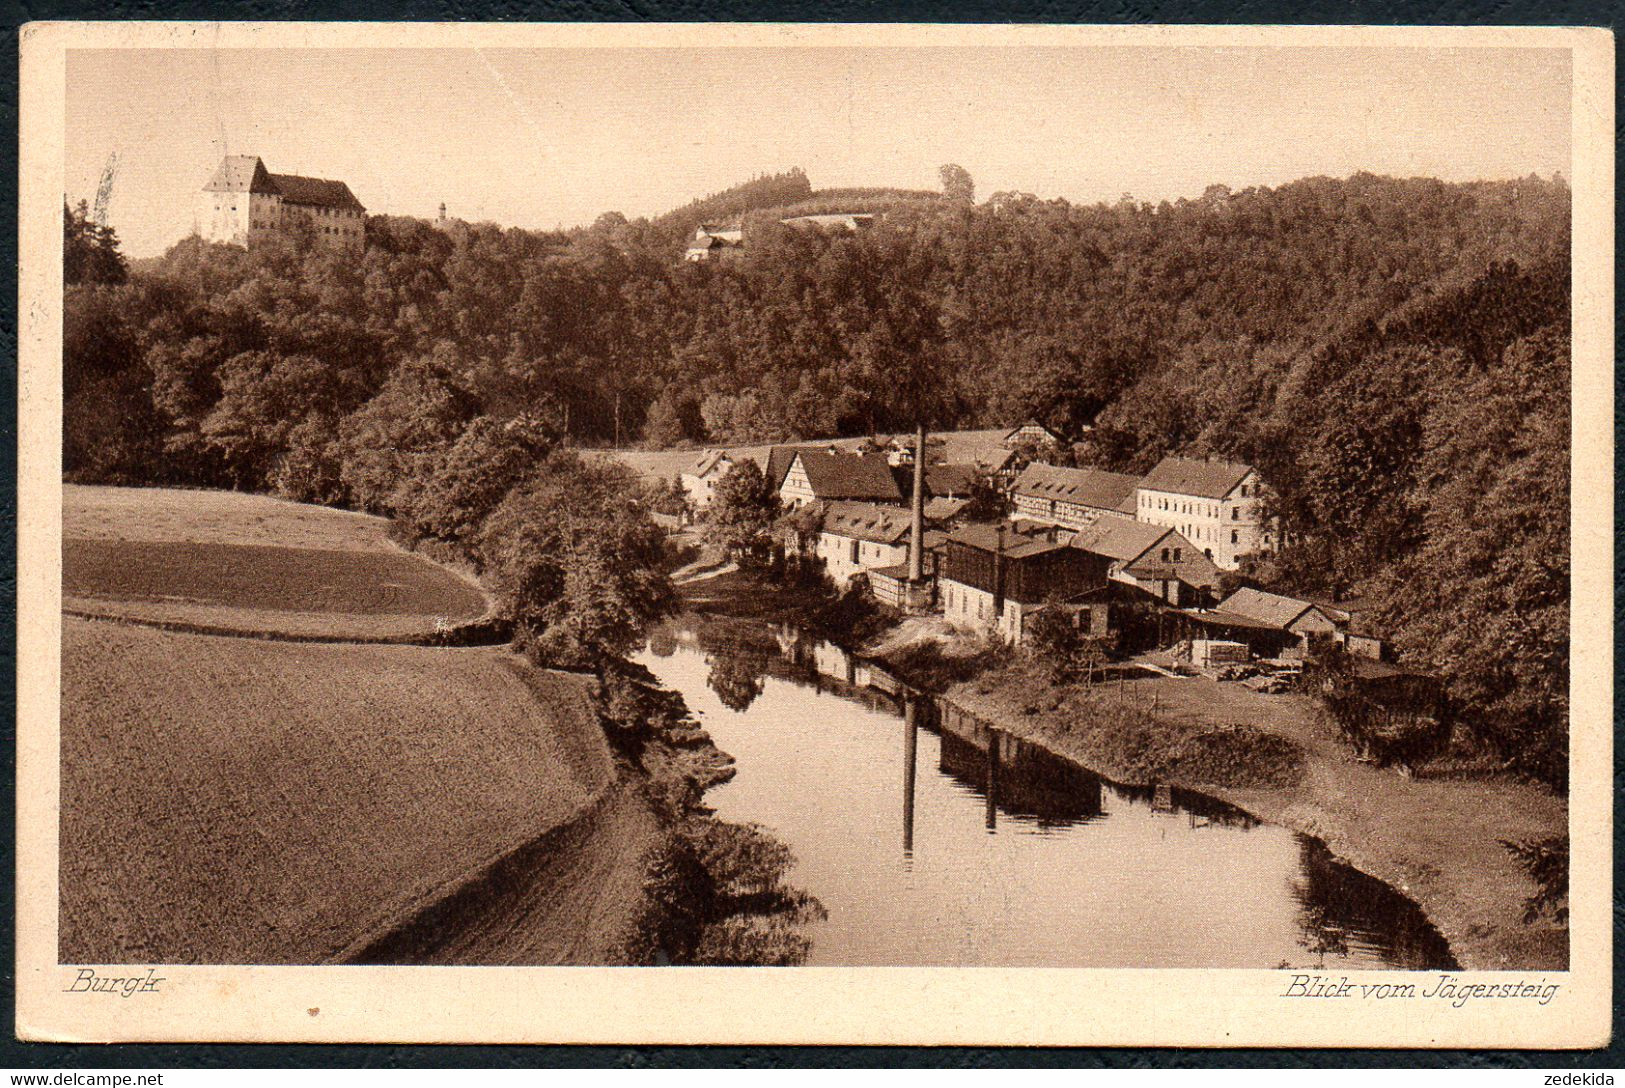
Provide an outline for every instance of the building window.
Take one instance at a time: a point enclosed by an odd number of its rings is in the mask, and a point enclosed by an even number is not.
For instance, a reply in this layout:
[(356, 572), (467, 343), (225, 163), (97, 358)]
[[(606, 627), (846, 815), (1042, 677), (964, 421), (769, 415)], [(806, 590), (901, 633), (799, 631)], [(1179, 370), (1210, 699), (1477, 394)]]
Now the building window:
[(858, 564), (860, 560), (860, 550), (861, 546), (859, 542), (853, 541), (851, 545), (850, 554), (850, 561), (854, 564)]
[(1239, 520), (1240, 514), (1240, 508), (1238, 506), (1232, 508), (1232, 520)]
[(1170, 560), (1170, 549), (1166, 548), (1162, 548), (1161, 555), (1162, 561), (1167, 562)]
[(1231, 533), (1231, 545), (1239, 544), (1239, 531), (1233, 529)]
[(1181, 559), (1182, 550), (1179, 548), (1173, 548), (1173, 560), (1178, 563)]

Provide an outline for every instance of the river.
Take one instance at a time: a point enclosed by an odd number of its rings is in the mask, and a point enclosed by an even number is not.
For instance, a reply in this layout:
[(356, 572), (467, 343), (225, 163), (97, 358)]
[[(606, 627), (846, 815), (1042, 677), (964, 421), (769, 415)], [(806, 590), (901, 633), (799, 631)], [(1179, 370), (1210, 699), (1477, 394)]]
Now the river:
[(760, 823), (791, 848), (798, 860), (787, 881), (821, 899), (830, 916), (811, 929), (810, 965), (1444, 969), (1455, 966), (1446, 944), (1413, 903), (1385, 885), (1335, 861), (1321, 844), (1199, 794), (1166, 787), (1120, 786), (905, 686), (835, 647), (788, 630), (717, 625), (690, 615), (658, 632), (637, 660), (682, 696), (721, 749), (736, 757), (738, 776), (706, 795), (723, 820)]

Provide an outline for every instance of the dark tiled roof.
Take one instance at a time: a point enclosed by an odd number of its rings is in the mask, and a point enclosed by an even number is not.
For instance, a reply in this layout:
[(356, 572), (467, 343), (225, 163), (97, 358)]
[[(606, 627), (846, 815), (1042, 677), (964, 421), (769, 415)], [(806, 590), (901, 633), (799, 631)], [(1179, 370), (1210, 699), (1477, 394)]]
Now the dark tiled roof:
[(769, 452), (766, 470), (766, 476), (771, 487), (775, 492), (780, 488), (797, 454), (806, 450), (815, 450), (820, 447), (808, 446), (772, 446)]
[(359, 211), (365, 210), (344, 182), (293, 175), (270, 174), (269, 176), (277, 191), (281, 193), (285, 202), (299, 205), (351, 209)]
[(901, 501), (903, 497), (889, 466), (883, 458), (876, 456), (863, 456), (842, 451), (804, 450), (799, 455), (815, 497), (826, 500), (841, 500), (845, 499)]
[(1089, 468), (1064, 468), (1034, 461), (1027, 466), (1012, 485), (1013, 494), (1080, 504), (1104, 510), (1133, 510), (1136, 491), (1141, 482), (1139, 477)]
[(1178, 457), (1166, 457), (1140, 482), (1140, 487), (1150, 490), (1215, 499), (1225, 498), (1252, 470), (1250, 466), (1231, 462), (1197, 460)]

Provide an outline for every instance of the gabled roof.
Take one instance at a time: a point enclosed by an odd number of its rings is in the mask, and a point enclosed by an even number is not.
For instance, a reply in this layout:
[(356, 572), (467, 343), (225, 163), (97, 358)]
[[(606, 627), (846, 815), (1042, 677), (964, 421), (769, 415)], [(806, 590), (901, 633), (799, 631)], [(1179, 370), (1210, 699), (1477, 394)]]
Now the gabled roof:
[(903, 497), (889, 466), (883, 458), (839, 451), (804, 449), (795, 454), (806, 472), (815, 497), (822, 500), (883, 500), (900, 502)]
[(1016, 439), (1022, 431), (1034, 429), (1041, 431), (1050, 441), (1059, 442), (1061, 438), (1054, 430), (1034, 420), (1027, 420), (1009, 431), (1004, 435), (1003, 440), (1008, 443)]
[(774, 446), (770, 448), (767, 461), (766, 476), (771, 489), (776, 492), (782, 485), (785, 477), (794, 461), (796, 455), (804, 450), (818, 449), (817, 446)]
[(269, 178), (286, 203), (301, 205), (350, 209), (361, 211), (365, 210), (343, 181), (304, 177), (296, 175), (270, 174)]
[(277, 193), (277, 189), (259, 157), (249, 155), (225, 156), (211, 179), (204, 187), (204, 191), (223, 192), (244, 192)]
[(1232, 462), (1198, 460), (1178, 457), (1166, 457), (1138, 484), (1142, 489), (1214, 499), (1224, 499), (1252, 470), (1251, 466)]
[(858, 502), (830, 502), (824, 507), (823, 532), (878, 543), (895, 544), (908, 540), (911, 528), (911, 514), (901, 508)]
[(707, 450), (694, 464), (691, 471), (693, 475), (704, 478), (713, 468), (726, 461), (730, 468), (734, 462), (724, 449)]
[[(1052, 541), (1047, 533), (1030, 535), (1019, 532), (1006, 525), (1002, 538), (1003, 555), (1011, 559), (1022, 559), (1062, 549), (1067, 547), (1067, 534), (1061, 533)], [(997, 552), (1001, 544), (1000, 525), (980, 523), (964, 527), (948, 535), (947, 541), (991, 553)]]
[(1247, 617), (1283, 629), (1288, 627), (1310, 610), (1319, 610), (1310, 602), (1246, 587), (1237, 590), (1218, 605), (1218, 610)]
[(969, 496), (975, 487), (976, 475), (973, 466), (963, 465), (926, 465), (924, 472), (927, 495), (938, 497), (949, 496)]
[(1128, 563), (1139, 558), (1170, 534), (1176, 535), (1173, 530), (1163, 526), (1117, 518), (1103, 518), (1077, 532), (1073, 537), (1072, 546), (1121, 562)]
[(1127, 502), (1127, 510), (1132, 511), (1136, 490), (1140, 483), (1140, 477), (1090, 468), (1062, 468), (1034, 461), (1024, 469), (1011, 487), (1014, 494), (1079, 504), (1104, 510), (1123, 511)]

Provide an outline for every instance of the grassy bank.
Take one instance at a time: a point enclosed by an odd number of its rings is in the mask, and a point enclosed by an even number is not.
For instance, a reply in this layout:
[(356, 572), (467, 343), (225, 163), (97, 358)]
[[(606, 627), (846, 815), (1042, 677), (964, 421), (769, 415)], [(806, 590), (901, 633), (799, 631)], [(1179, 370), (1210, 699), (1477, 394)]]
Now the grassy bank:
[(1567, 834), (1567, 803), (1541, 786), (1501, 775), (1415, 779), (1360, 763), (1342, 746), (1310, 697), (1264, 694), (1202, 678), (1153, 678), (1086, 688), (1052, 688), (1026, 668), (1014, 666), (947, 687), (945, 697), (1007, 732), (1028, 739), (1113, 779), (1131, 784), (1166, 783), (1203, 792), (1241, 808), (1254, 816), (1319, 839), (1340, 859), (1399, 890), (1417, 903), (1448, 941), (1465, 969), (1564, 969), (1569, 961), (1568, 928), (1547, 917), (1524, 923), (1525, 906), (1538, 889), (1502, 842), (1538, 840)]

